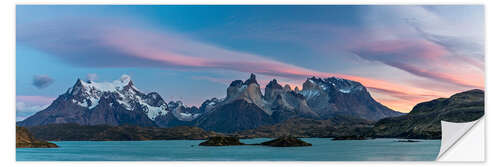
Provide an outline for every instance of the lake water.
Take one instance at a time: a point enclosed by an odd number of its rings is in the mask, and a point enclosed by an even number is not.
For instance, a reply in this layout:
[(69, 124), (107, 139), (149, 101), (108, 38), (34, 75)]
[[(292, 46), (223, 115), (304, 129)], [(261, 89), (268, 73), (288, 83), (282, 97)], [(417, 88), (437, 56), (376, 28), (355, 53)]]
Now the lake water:
[[(235, 146), (209, 147), (197, 146), (204, 140), (175, 140), (153, 141), (65, 141), (53, 142), (60, 146), (59, 148), (16, 148), (16, 159), (19, 161), (394, 161), (431, 161), (435, 159), (439, 152), (440, 146), (440, 140), (421, 140), (421, 142), (394, 142), (398, 139), (383, 139), (350, 141), (333, 141), (328, 138), (303, 138), (303, 140), (312, 144), (312, 147), (281, 147), (251, 146)], [(271, 139), (260, 138), (258, 139), (243, 139), (239, 141), (249, 144), (262, 142)]]

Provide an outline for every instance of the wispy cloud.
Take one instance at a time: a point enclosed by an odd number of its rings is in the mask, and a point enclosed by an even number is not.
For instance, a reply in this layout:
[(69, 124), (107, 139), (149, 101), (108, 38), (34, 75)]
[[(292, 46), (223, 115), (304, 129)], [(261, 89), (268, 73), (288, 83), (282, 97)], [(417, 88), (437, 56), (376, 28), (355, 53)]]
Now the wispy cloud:
[[(425, 40), (388, 40), (386, 41), (376, 41), (363, 44), (358, 44), (355, 49), (351, 49), (353, 53), (367, 60), (381, 62), (385, 64), (408, 72), (415, 75), (448, 83), (452, 83), (466, 87), (471, 87), (484, 88), (483, 82), (476, 82), (469, 78), (481, 78), (481, 75), (475, 75), (471, 76), (466, 73), (458, 73), (450, 72), (456, 69), (449, 67), (451, 66), (457, 66), (457, 64), (452, 64), (446, 61), (453, 58), (448, 56), (450, 52), (441, 46)], [(463, 64), (458, 64), (458, 66), (463, 67)]]

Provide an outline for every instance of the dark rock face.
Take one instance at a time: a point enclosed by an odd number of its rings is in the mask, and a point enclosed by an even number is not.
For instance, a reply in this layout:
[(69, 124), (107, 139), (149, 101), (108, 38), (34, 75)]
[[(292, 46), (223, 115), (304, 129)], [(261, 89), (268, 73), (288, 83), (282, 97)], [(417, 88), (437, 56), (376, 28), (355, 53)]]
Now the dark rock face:
[(313, 77), (308, 79), (303, 85), (303, 90), (299, 91), (299, 93), (305, 96), (309, 107), (323, 118), (335, 117), (337, 115), (343, 115), (353, 117), (358, 117), (363, 119), (375, 121), (383, 118), (403, 115), (403, 113), (397, 112), (390, 109), (374, 100), (364, 86), (359, 82), (333, 77), (324, 79)]
[(289, 87), (285, 86), (285, 88), (278, 84), (276, 80), (274, 79), (266, 86), (264, 99), (266, 100), (268, 105), (266, 109), (271, 111), (267, 113), (272, 113), (271, 116), (275, 122), (281, 122), (293, 118), (297, 118), (301, 117), (304, 118), (308, 118), (319, 119), (320, 117), (316, 112), (312, 111), (310, 107), (307, 104), (306, 100), (304, 96), (293, 91)]
[(237, 100), (244, 100), (248, 102), (248, 103), (252, 103), (256, 105), (260, 108), (264, 108), (264, 103), (263, 96), (260, 90), (260, 86), (257, 82), (254, 74), (252, 74), (250, 78), (245, 81), (244, 83), (240, 80), (233, 81), (229, 87), (228, 87), (226, 93), (227, 91), (226, 97), (222, 103), (219, 105), (225, 105), (233, 102)]
[(240, 145), (244, 145), (244, 143), (241, 143), (239, 140), (239, 138), (230, 136), (213, 136), (215, 137), (211, 137), (206, 141), (199, 144), (201, 146), (223, 146)]
[(252, 73), (250, 76), (250, 78), (246, 80), (244, 84), (246, 85), (250, 85), (252, 83), (258, 84), (256, 78), (255, 74)]
[(265, 88), (265, 92), (264, 99), (268, 101), (271, 101), (273, 99), (283, 91), (283, 87), (279, 84), (278, 83), (276, 79), (274, 79), (268, 83)]
[(297, 138), (289, 136), (284, 136), (286, 137), (281, 137), (273, 140), (261, 143), (261, 145), (276, 147), (290, 147), (307, 146), (312, 146), (312, 144), (305, 142)]
[(453, 95), (449, 98), (441, 98), (430, 101), (417, 104), (409, 114), (403, 116), (391, 118), (386, 118), (378, 121), (373, 129), (374, 136), (379, 137), (409, 138), (420, 139), (441, 139), (441, 120), (451, 122), (468, 122), (476, 120), (480, 118), (484, 115), (484, 91), (476, 89), (473, 90), (467, 91)]
[(338, 136), (333, 138), (332, 140), (367, 140), (368, 138), (364, 136), (358, 135), (353, 135), (349, 136)]
[(224, 105), (212, 112), (208, 113), (197, 121), (198, 122), (198, 126), (204, 129), (209, 130), (220, 132), (231, 132), (249, 129), (253, 129), (263, 125), (269, 125), (273, 123), (272, 118), (256, 105), (248, 102), (244, 100), (237, 100), (233, 102), (225, 105)]
[(44, 140), (59, 141), (109, 141), (107, 140), (116, 141), (145, 140), (197, 140), (206, 139), (217, 134), (213, 132), (207, 132), (200, 128), (195, 127), (181, 126), (170, 128), (143, 127), (133, 126), (120, 126), (98, 125), (87, 126), (75, 124), (52, 124), (48, 125), (27, 127), (32, 134), (36, 137)]
[(26, 128), (16, 126), (16, 148), (56, 148), (58, 147), (56, 144), (41, 140), (35, 138), (30, 134)]

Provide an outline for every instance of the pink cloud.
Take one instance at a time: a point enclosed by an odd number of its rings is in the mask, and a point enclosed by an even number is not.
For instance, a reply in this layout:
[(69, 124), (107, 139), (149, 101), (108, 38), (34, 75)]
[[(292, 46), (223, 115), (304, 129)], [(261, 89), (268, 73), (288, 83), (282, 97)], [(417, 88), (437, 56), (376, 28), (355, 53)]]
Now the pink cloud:
[[(458, 70), (463, 70), (468, 65), (453, 60), (457, 58), (450, 56), (451, 53), (441, 46), (429, 41), (423, 40), (387, 40), (385, 41), (373, 41), (355, 45), (356, 47), (350, 49), (354, 53), (364, 59), (372, 61), (377, 61), (408, 72), (415, 75), (461, 86), (465, 87), (480, 88), (484, 88), (484, 80), (480, 74), (475, 75), (469, 71), (466, 72)], [(469, 79), (471, 78), (476, 78), (473, 80)]]
[(18, 96), (20, 95), (16, 96), (16, 102), (21, 102), (31, 104), (37, 105), (41, 105), (50, 104), (53, 100), (57, 99), (55, 97), (37, 96)]

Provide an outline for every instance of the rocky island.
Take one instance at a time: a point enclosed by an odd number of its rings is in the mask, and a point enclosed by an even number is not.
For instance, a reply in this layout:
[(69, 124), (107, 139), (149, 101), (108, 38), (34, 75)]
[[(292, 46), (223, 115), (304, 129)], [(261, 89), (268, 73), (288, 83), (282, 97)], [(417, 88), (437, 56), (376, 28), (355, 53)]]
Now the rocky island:
[(273, 140), (261, 143), (261, 145), (267, 146), (278, 147), (289, 147), (306, 146), (312, 146), (312, 144), (306, 142), (299, 139), (295, 137), (289, 136), (285, 136)]
[(234, 136), (214, 136), (216, 137), (211, 137), (206, 141), (199, 144), (199, 146), (221, 146), (242, 145), (260, 145), (276, 147), (287, 147), (308, 146), (312, 146), (312, 144), (303, 141), (295, 137), (290, 136), (286, 136), (280, 137), (276, 139), (258, 144), (248, 144), (242, 143), (240, 142), (238, 137)]
[(16, 148), (56, 148), (58, 147), (56, 144), (41, 140), (39, 140), (35, 138), (30, 134), (26, 128), (16, 126)]

